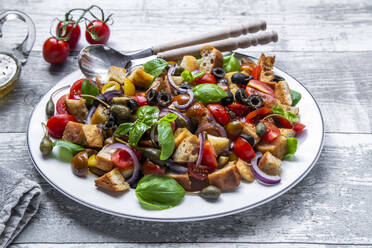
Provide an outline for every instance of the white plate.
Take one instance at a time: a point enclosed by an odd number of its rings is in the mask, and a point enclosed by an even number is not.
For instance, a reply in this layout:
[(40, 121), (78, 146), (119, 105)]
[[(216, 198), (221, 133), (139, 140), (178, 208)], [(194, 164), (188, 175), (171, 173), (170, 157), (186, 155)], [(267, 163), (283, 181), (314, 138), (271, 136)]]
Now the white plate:
[[(181, 221), (191, 221), (216, 218), (236, 213), (259, 206), (278, 197), (293, 187), (305, 177), (314, 165), (319, 157), (323, 145), (324, 131), (323, 119), (318, 105), (312, 96), (301, 83), (276, 67), (273, 71), (286, 79), (291, 88), (301, 93), (303, 97), (299, 103), (301, 123), (306, 124), (306, 130), (299, 136), (298, 150), (292, 161), (284, 161), (282, 168), (282, 179), (280, 184), (273, 186), (265, 186), (255, 181), (251, 183), (242, 182), (240, 186), (233, 192), (223, 193), (217, 202), (208, 202), (198, 196), (186, 195), (182, 203), (174, 208), (160, 211), (151, 211), (141, 208), (133, 190), (122, 194), (111, 195), (97, 189), (94, 185), (95, 176), (90, 174), (87, 178), (79, 178), (72, 174), (70, 164), (61, 162), (55, 159), (44, 159), (39, 150), (39, 144), (43, 136), (43, 132), (40, 123), (47, 121), (45, 113), (45, 106), (50, 96), (51, 92), (65, 85), (70, 85), (75, 81), (83, 77), (80, 71), (69, 74), (52, 88), (41, 100), (36, 106), (31, 115), (28, 125), (27, 141), (30, 155), (36, 168), (43, 177), (60, 192), (72, 199), (88, 207), (107, 213), (128, 218), (152, 221), (174, 222)], [(67, 89), (54, 96), (54, 102), (62, 95), (67, 93)]]

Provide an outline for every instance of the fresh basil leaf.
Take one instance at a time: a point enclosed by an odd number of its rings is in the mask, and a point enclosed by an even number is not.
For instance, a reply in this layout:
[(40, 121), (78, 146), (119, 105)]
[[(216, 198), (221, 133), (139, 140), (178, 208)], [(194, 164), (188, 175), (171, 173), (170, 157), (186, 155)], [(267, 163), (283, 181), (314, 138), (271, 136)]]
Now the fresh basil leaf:
[(200, 84), (193, 88), (194, 96), (196, 99), (204, 103), (205, 104), (213, 103), (221, 101), (222, 99), (228, 96), (226, 92), (220, 87), (218, 85), (212, 84)]
[(168, 65), (168, 62), (163, 59), (159, 58), (155, 58), (157, 59), (154, 59), (145, 63), (144, 66), (144, 71), (154, 76), (155, 78), (159, 76)]
[[(93, 84), (88, 80), (84, 80), (81, 87), (81, 93), (84, 94), (88, 95), (97, 96), (99, 94), (99, 90), (97, 86)], [(94, 99), (86, 97), (83, 98), (86, 99), (86, 100), (88, 104), (93, 104), (94, 100)]]
[(277, 114), (282, 116), (286, 115), (285, 114), (284, 110), (281, 106), (277, 105), (273, 107), (272, 106), (272, 110), (274, 114)]
[(143, 177), (138, 183), (136, 189), (136, 195), (142, 207), (146, 209), (158, 210), (167, 209), (178, 205), (183, 199), (185, 195), (185, 191), (179, 183), (175, 180), (167, 176), (161, 175), (155, 175), (151, 174)]
[(135, 122), (134, 126), (133, 127), (129, 132), (129, 142), (132, 147), (138, 146), (137, 145), (138, 143), (144, 133), (152, 127), (150, 126), (149, 126), (142, 122)]
[(168, 113), (168, 114), (161, 118), (159, 121), (164, 121), (171, 122), (175, 121), (178, 117), (176, 114), (172, 113)]
[(229, 72), (240, 71), (240, 62), (234, 55), (234, 53), (228, 56), (224, 56), (223, 61), (223, 69), (227, 72), (225, 73)]
[(85, 148), (81, 146), (65, 140), (55, 140), (53, 143), (53, 147), (62, 147), (70, 151), (73, 155), (77, 154), (77, 153), (85, 150)]
[(293, 113), (289, 111), (285, 111), (281, 106), (277, 105), (273, 107), (272, 108), (273, 113), (281, 116), (285, 118), (289, 121), (291, 122), (295, 122), (299, 121), (299, 120), (298, 116)]
[(175, 146), (175, 142), (172, 128), (171, 123), (167, 121), (161, 120), (158, 125), (157, 127), (158, 133), (158, 140), (161, 147), (161, 151), (160, 158), (162, 160), (167, 160), (173, 153)]
[(157, 107), (151, 106), (143, 106), (139, 108), (137, 112), (137, 120), (140, 121), (152, 119), (157, 119), (159, 114), (159, 110)]
[(297, 103), (301, 100), (302, 96), (300, 93), (294, 90), (290, 90), (292, 101), (292, 105), (290, 106), (294, 106), (298, 104)]
[(119, 137), (121, 137), (127, 134), (133, 127), (134, 123), (124, 123), (120, 124), (116, 130), (115, 129), (114, 136)]
[(297, 150), (297, 146), (298, 142), (297, 139), (293, 137), (289, 137), (287, 140), (288, 153), (283, 157), (288, 160), (292, 159), (292, 158), (296, 152)]
[(287, 111), (285, 113), (286, 120), (287, 119), (291, 122), (295, 122), (299, 121), (299, 119), (297, 115), (291, 112)]
[(199, 71), (193, 74), (192, 73), (193, 78), (193, 81), (195, 81), (195, 79), (203, 77), (206, 72), (204, 71)]

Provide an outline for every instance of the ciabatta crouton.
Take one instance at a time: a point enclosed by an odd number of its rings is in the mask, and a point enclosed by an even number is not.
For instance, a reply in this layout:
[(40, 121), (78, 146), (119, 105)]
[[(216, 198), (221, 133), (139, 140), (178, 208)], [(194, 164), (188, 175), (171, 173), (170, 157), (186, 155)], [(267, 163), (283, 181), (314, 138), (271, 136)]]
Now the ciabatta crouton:
[(244, 179), (249, 182), (252, 182), (254, 180), (254, 176), (251, 170), (249, 163), (244, 161), (245, 160), (240, 159), (236, 162), (236, 166), (239, 172), (243, 179)]
[(169, 172), (165, 175), (172, 178), (178, 182), (185, 190), (190, 191), (191, 191), (191, 181), (188, 174), (189, 173), (179, 174), (171, 172)]
[(192, 135), (182, 140), (182, 141), (174, 152), (173, 157), (174, 162), (181, 163), (192, 163), (197, 161), (199, 150), (199, 146), (200, 146), (198, 137), (196, 135)]
[(292, 105), (292, 99), (289, 86), (288, 85), (286, 81), (279, 81), (279, 82), (275, 84), (275, 88), (274, 90), (275, 94), (275, 98), (279, 99), (282, 104), (289, 105), (289, 106)]
[(225, 191), (232, 190), (239, 186), (241, 181), (241, 176), (235, 164), (233, 163), (232, 163), (227, 165), (223, 168), (212, 173), (208, 175), (208, 180), (210, 184), (215, 186), (219, 188), (221, 191)]
[(201, 48), (201, 56), (200, 69), (201, 71), (205, 71), (209, 73), (211, 73), (213, 68), (218, 67), (222, 67), (223, 63), (223, 57), (222, 53), (218, 50), (210, 46), (205, 46)]
[(63, 140), (66, 140), (76, 144), (81, 144), (83, 137), (83, 135), (82, 126), (85, 125), (80, 123), (69, 121), (66, 126), (62, 137)]
[(133, 166), (128, 166), (130, 167), (120, 168), (119, 169), (120, 172), (126, 180), (128, 178), (133, 174), (134, 168)]
[(116, 151), (116, 149), (106, 150), (105, 147), (104, 148), (100, 150), (96, 156), (96, 164), (95, 166), (100, 169), (106, 171), (111, 171), (114, 165), (111, 159), (111, 155)]
[(278, 136), (274, 141), (270, 142), (263, 140), (256, 146), (258, 151), (263, 152), (261, 153), (269, 152), (276, 157), (280, 159), (282, 159), (287, 152), (288, 150), (287, 143), (287, 139), (283, 136)]
[(143, 68), (144, 67), (139, 67), (132, 72), (128, 78), (128, 79), (132, 81), (134, 85), (140, 87), (144, 88), (148, 88), (150, 86), (154, 79), (154, 76), (145, 72)]
[(120, 172), (119, 169), (116, 168), (100, 177), (96, 179), (95, 178), (95, 183), (96, 187), (106, 190), (115, 192), (128, 190), (130, 188), (129, 183), (125, 182), (124, 178)]
[(117, 82), (121, 84), (124, 84), (124, 80), (126, 75), (126, 69), (124, 68), (113, 66), (111, 66), (108, 71), (108, 81), (110, 81), (112, 80)]
[(99, 148), (103, 147), (103, 136), (101, 131), (97, 126), (97, 125), (90, 124), (86, 124), (82, 126), (83, 135), (82, 144), (84, 146), (85, 146), (93, 148)]
[(175, 148), (177, 148), (182, 141), (189, 136), (193, 135), (192, 134), (187, 128), (179, 128), (175, 131), (174, 136), (175, 144)]
[(286, 137), (284, 138), (295, 137), (296, 133), (293, 129), (283, 128), (279, 128), (280, 132), (280, 135)]
[(86, 106), (86, 100), (82, 98), (78, 100), (72, 99), (67, 99), (66, 97), (65, 101), (67, 110), (78, 122), (84, 122), (88, 114), (88, 110)]
[(182, 67), (186, 70), (191, 72), (195, 70), (199, 69), (199, 67), (197, 59), (193, 56), (187, 55), (188, 56), (184, 56), (181, 62), (180, 66)]
[(207, 136), (208, 141), (209, 140), (213, 147), (217, 155), (221, 154), (223, 151), (228, 150), (230, 144), (230, 140), (227, 138), (214, 136), (209, 134)]
[(275, 176), (276, 175), (280, 175), (280, 168), (282, 161), (274, 156), (269, 152), (265, 152), (263, 156), (261, 158), (258, 164), (258, 167), (264, 172), (269, 175)]
[(102, 124), (106, 123), (109, 118), (109, 111), (105, 107), (100, 104), (99, 104), (96, 110), (91, 119), (91, 124), (97, 124), (102, 123)]
[(254, 139), (254, 145), (258, 144), (258, 143), (260, 140), (261, 139), (260, 136), (257, 135), (255, 125), (251, 123), (245, 123), (242, 131), (243, 134), (247, 134), (253, 137)]

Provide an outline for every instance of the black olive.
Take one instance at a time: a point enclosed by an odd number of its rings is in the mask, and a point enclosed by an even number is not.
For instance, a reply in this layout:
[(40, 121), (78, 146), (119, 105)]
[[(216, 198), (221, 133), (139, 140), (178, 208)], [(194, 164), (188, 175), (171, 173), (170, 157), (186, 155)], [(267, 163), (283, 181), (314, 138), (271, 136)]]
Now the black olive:
[(247, 99), (247, 103), (250, 108), (253, 109), (257, 109), (262, 107), (263, 106), (263, 102), (262, 98), (258, 95), (250, 95)]
[(157, 97), (158, 106), (162, 107), (166, 107), (170, 105), (172, 102), (172, 98), (171, 94), (170, 94), (166, 92), (160, 92)]
[(187, 83), (183, 83), (179, 85), (180, 88), (185, 89), (191, 89), (191, 86)]
[(111, 113), (109, 117), (109, 118), (105, 124), (105, 128), (110, 128), (114, 127), (116, 119), (112, 113)]
[(212, 73), (216, 79), (220, 79), (224, 78), (225, 74), (226, 74), (225, 70), (220, 67), (217, 67), (212, 69)]
[(234, 99), (234, 97), (231, 91), (229, 90), (224, 91), (226, 92), (228, 96), (222, 99), (221, 102), (222, 105), (226, 106), (233, 103)]
[(241, 134), (240, 137), (244, 139), (253, 147), (255, 142), (254, 138), (251, 136), (247, 134)]
[(149, 90), (148, 90), (146, 94), (146, 97), (148, 105), (152, 105), (150, 106), (156, 105), (157, 101), (158, 92), (154, 89), (153, 88)]
[(228, 86), (228, 80), (225, 78), (220, 79), (218, 80), (218, 84), (222, 85), (223, 86)]
[(126, 106), (130, 108), (131, 112), (131, 114), (137, 113), (135, 112), (137, 111), (139, 106), (138, 105), (137, 101), (133, 99), (130, 99), (126, 101)]
[(286, 80), (282, 77), (278, 75), (274, 75), (274, 79), (272, 80), (275, 82), (284, 81)]
[(180, 66), (176, 66), (175, 70), (173, 75), (176, 76), (180, 76), (184, 70), (184, 68)]
[[(99, 95), (96, 96), (96, 97), (101, 100), (105, 102), (106, 102), (106, 98), (101, 94)], [(97, 107), (100, 103), (101, 104), (99, 101), (95, 100), (94, 99), (93, 105)]]
[(236, 73), (234, 73), (231, 78), (232, 83), (234, 83), (240, 85), (244, 85), (248, 83), (252, 78), (253, 80), (253, 77), (252, 76), (248, 76), (242, 73), (238, 72)]
[(248, 105), (247, 99), (247, 95), (244, 89), (240, 88), (235, 92), (235, 98), (237, 102), (245, 105)]

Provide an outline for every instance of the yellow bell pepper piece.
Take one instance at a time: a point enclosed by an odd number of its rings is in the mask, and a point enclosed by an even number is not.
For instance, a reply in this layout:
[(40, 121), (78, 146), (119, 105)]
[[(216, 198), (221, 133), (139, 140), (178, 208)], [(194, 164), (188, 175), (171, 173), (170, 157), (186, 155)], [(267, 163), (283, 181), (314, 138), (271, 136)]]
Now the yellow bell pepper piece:
[(96, 155), (92, 154), (94, 155), (91, 155), (88, 159), (88, 167), (95, 167), (96, 163)]
[(134, 96), (135, 94), (135, 90), (136, 92), (135, 86), (132, 82), (132, 81), (127, 78), (125, 78), (124, 81), (123, 89), (124, 93), (124, 95), (130, 96)]
[(120, 90), (120, 84), (114, 81), (109, 81), (108, 83), (104, 84), (101, 90), (102, 95), (103, 94), (109, 91), (118, 90)]

